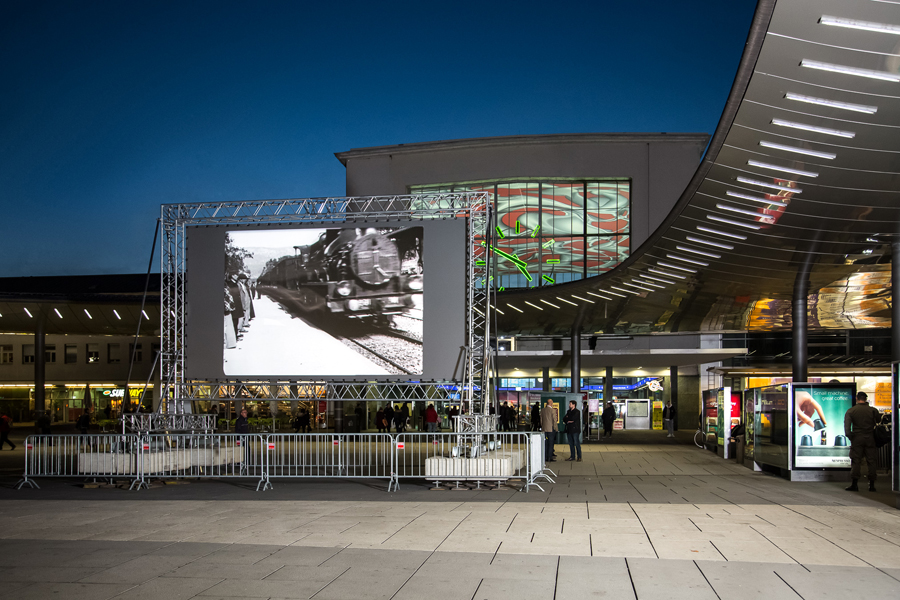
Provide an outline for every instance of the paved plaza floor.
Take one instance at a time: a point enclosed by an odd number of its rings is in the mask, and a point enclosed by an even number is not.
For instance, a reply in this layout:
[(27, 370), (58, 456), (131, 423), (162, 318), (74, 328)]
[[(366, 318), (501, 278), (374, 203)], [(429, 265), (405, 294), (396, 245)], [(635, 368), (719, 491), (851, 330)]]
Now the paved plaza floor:
[[(674, 440), (622, 433), (611, 442), (585, 445), (583, 463), (556, 462), (557, 480), (541, 491), (430, 491), (425, 483), (403, 481), (399, 492), (387, 493), (385, 481), (275, 481), (275, 490), (255, 492), (255, 482), (193, 481), (132, 492), (110, 486), (84, 490), (73, 481), (41, 480), (42, 490), (13, 490), (23, 459), (21, 449), (0, 452), (0, 579), (6, 595), (22, 600), (34, 598), (161, 598), (166, 600), (230, 598), (401, 599), (484, 599), (704, 598), (900, 598), (900, 515), (893, 492), (844, 492), (845, 483), (793, 483), (739, 466), (691, 445), (687, 431)], [(556, 447), (562, 459), (568, 447)]]

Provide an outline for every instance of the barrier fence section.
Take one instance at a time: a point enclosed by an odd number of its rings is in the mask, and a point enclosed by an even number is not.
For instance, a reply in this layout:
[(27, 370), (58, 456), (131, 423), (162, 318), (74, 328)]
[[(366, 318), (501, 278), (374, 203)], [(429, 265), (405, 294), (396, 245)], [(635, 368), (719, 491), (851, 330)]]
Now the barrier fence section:
[(376, 433), (346, 434), (310, 434), (270, 434), (265, 437), (266, 447), (267, 472), (269, 478), (386, 478), (390, 480), (389, 492), (396, 481), (394, 474), (394, 444), (391, 434)]
[(40, 489), (34, 479), (38, 477), (78, 477), (104, 479), (132, 479), (131, 489), (141, 482), (140, 469), (140, 455), (138, 437), (132, 434), (69, 434), (65, 435), (28, 435), (25, 441), (25, 469), (23, 478), (16, 486), (20, 489), (25, 485)]
[(188, 434), (145, 434), (141, 436), (140, 475), (142, 486), (150, 477), (167, 478), (258, 478), (257, 490), (269, 488), (265, 441), (260, 434), (218, 434), (192, 433)]
[(458, 488), (463, 481), (498, 482), (514, 478), (525, 479), (525, 492), (541, 477), (545, 477), (540, 434), (505, 432), (460, 433), (266, 434), (184, 433), (60, 435), (32, 435), (26, 439), (25, 472), (19, 486), (38, 487), (33, 478), (48, 477), (132, 479), (131, 488), (147, 487), (149, 478), (258, 478), (257, 491), (271, 488), (271, 478), (380, 478), (389, 480), (388, 491), (399, 489), (399, 478), (456, 483)]
[(532, 463), (529, 450), (531, 437), (527, 432), (467, 432), (463, 433), (400, 433), (395, 438), (395, 460), (397, 477), (424, 479), (438, 484), (442, 482), (454, 482), (458, 488), (463, 481), (483, 482), (487, 481), (498, 482), (514, 478), (522, 478), (526, 480), (525, 491), (532, 485)]

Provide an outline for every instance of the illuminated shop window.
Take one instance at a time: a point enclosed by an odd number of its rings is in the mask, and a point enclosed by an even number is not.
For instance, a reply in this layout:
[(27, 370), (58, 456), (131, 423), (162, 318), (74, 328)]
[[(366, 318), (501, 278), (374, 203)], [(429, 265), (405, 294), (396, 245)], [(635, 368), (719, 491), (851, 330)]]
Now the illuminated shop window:
[(86, 363), (99, 363), (99, 344), (95, 343), (86, 344)]
[(409, 189), (412, 194), (434, 194), (484, 191), (488, 193), (495, 206), (493, 253), (495, 282), (498, 287), (517, 288), (553, 285), (578, 280), (607, 272), (627, 258), (630, 248), (630, 180), (589, 181), (581, 180), (549, 180), (529, 179), (517, 181), (480, 182), (414, 186)]

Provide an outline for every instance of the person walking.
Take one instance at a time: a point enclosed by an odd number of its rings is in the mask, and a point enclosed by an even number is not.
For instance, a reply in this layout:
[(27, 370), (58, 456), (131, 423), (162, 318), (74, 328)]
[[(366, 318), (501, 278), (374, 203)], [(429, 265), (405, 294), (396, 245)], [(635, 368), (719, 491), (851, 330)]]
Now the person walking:
[(580, 440), (581, 432), (581, 413), (577, 408), (577, 402), (572, 399), (569, 403), (569, 409), (564, 418), (570, 450), (570, 456), (566, 461), (573, 461), (582, 462), (582, 453)]
[(856, 404), (845, 412), (844, 423), (844, 432), (851, 442), (849, 454), (851, 461), (851, 474), (852, 482), (846, 491), (858, 491), (858, 481), (861, 475), (861, 462), (864, 457), (866, 459), (869, 483), (869, 491), (874, 492), (877, 475), (877, 448), (874, 436), (875, 425), (880, 422), (881, 416), (878, 410), (868, 404), (866, 392), (858, 392), (856, 399)]
[(2, 450), (4, 444), (9, 444), (12, 450), (16, 450), (16, 445), (9, 440), (9, 434), (11, 430), (11, 420), (9, 416), (4, 413), (0, 418), (0, 450)]
[(437, 431), (438, 420), (439, 420), (438, 414), (433, 404), (429, 404), (425, 412), (425, 419), (427, 431), (431, 433), (436, 433)]
[(675, 409), (672, 405), (671, 399), (669, 400), (663, 410), (663, 421), (668, 433), (667, 438), (674, 438), (674, 429)]
[(379, 433), (383, 433), (388, 432), (385, 422), (385, 413), (383, 408), (379, 408), (376, 413), (375, 419), (376, 421), (376, 427)]
[(603, 438), (607, 437), (611, 438), (613, 429), (613, 424), (616, 418), (616, 411), (611, 402), (607, 401), (606, 406), (601, 415), (604, 431)]
[(541, 411), (541, 427), (545, 437), (545, 462), (555, 462), (554, 453), (554, 446), (557, 434), (557, 429), (558, 417), (552, 400), (548, 400), (545, 406)]

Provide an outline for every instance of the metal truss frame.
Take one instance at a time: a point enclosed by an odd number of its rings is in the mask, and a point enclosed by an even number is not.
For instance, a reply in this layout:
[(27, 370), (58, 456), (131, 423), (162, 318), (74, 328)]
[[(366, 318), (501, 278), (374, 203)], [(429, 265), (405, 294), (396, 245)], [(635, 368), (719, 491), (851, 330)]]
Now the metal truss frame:
[[(347, 197), (168, 204), (161, 207), (162, 239), (161, 250), (161, 348), (160, 356), (161, 394), (160, 411), (182, 414), (185, 400), (268, 400), (291, 399), (366, 400), (445, 400), (459, 397), (469, 413), (486, 411), (489, 397), (489, 332), (492, 286), (487, 246), (492, 210), (488, 194), (467, 192), (365, 197)], [(188, 227), (209, 225), (288, 224), (315, 224), (330, 225), (358, 221), (372, 222), (405, 220), (416, 221), (466, 219), (466, 355), (463, 381), (363, 381), (247, 380), (201, 381), (186, 378), (184, 350), (187, 318), (186, 278), (188, 270), (186, 258), (186, 232)]]

